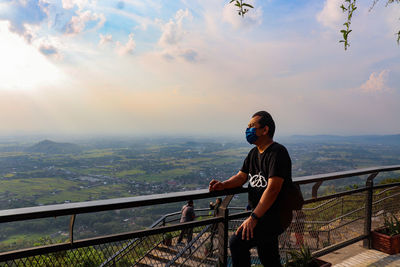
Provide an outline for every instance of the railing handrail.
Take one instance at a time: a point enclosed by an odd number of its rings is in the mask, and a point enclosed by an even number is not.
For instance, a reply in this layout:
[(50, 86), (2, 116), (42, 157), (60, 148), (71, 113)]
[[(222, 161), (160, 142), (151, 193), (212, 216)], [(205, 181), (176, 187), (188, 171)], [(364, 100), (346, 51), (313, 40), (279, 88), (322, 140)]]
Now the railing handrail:
[[(172, 222), (170, 221), (166, 221), (166, 219), (173, 216), (180, 215), (181, 213), (181, 211), (176, 211), (178, 212), (174, 212), (162, 215), (162, 216), (153, 223), (150, 227), (151, 228), (153, 228), (160, 224), (160, 223), (164, 221), (167, 222)], [(209, 208), (198, 208), (193, 210), (196, 212), (209, 211), (213, 211)]]
[[(207, 189), (159, 194), (122, 198), (72, 203), (59, 204), (3, 210), (0, 211), (0, 223), (25, 220), (79, 214), (129, 208), (168, 203), (185, 201), (191, 199), (193, 200), (198, 199), (210, 198), (227, 195), (231, 195), (248, 192), (248, 188), (236, 188), (226, 190), (209, 192)], [(322, 174), (293, 178), (293, 181), (298, 184), (303, 184), (312, 183), (361, 175), (374, 173), (400, 170), (400, 165), (385, 166), (366, 168), (355, 170)]]
[(305, 184), (318, 182), (322, 181), (333, 180), (343, 178), (356, 176), (375, 173), (378, 172), (384, 172), (400, 170), (400, 165), (390, 165), (388, 166), (380, 166), (360, 169), (345, 171), (322, 174), (312, 175), (293, 178), (293, 182), (297, 183), (298, 184)]
[(122, 209), (169, 203), (176, 202), (180, 202), (191, 199), (201, 199), (227, 195), (231, 195), (248, 192), (248, 188), (236, 188), (232, 189), (210, 192), (206, 189), (160, 194), (146, 195), (142, 196), (91, 201), (72, 203), (49, 205), (3, 210), (0, 211), (0, 223), (25, 220), (41, 218), (54, 217), (77, 214)]

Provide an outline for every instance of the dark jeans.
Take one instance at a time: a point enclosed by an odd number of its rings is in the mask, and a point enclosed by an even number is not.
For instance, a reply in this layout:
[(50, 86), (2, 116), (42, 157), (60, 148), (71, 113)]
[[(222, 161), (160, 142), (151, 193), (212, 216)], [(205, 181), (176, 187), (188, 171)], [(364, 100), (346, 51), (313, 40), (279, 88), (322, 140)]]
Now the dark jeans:
[(178, 239), (178, 243), (182, 241), (182, 240), (185, 235), (187, 239), (187, 243), (188, 243), (192, 240), (193, 228), (186, 228), (182, 230), (180, 234)]
[(251, 266), (250, 255), (250, 249), (257, 246), (258, 255), (261, 262), (265, 267), (281, 267), (279, 251), (278, 240), (278, 235), (273, 235), (255, 234), (253, 239), (249, 240), (242, 240), (242, 234), (241, 232), (236, 237), (235, 233), (231, 238), (229, 243), (232, 257), (232, 262), (234, 267), (244, 267)]

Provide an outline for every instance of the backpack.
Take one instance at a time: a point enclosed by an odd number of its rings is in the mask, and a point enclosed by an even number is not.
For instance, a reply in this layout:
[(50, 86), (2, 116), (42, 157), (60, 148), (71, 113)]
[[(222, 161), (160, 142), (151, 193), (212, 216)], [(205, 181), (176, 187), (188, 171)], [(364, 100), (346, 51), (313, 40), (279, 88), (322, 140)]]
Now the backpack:
[(304, 202), (304, 199), (299, 185), (292, 182), (290, 182), (290, 184), (286, 187), (282, 193), (283, 193), (281, 200), (279, 211), (280, 215), (280, 219), (281, 225), (284, 231), (290, 225), (293, 217), (293, 210), (301, 210), (303, 206)]

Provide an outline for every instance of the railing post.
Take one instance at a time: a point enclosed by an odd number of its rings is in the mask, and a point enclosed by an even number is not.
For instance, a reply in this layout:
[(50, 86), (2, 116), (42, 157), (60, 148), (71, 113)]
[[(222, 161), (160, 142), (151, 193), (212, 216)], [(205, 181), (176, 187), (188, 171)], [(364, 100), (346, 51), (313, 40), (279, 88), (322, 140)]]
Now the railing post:
[(224, 220), (223, 222), (219, 224), (218, 233), (219, 252), (220, 250), (219, 257), (219, 267), (223, 267), (227, 266), (228, 244), (229, 226), (229, 209), (224, 207), (219, 209), (222, 214), (223, 214)]
[(75, 220), (76, 215), (74, 213), (72, 216), (71, 214), (70, 223), (70, 228), (69, 226), (70, 234), (70, 242), (72, 245), (74, 240), (73, 231)]
[(317, 194), (318, 190), (322, 183), (322, 181), (319, 181), (315, 183), (312, 188), (312, 197), (313, 199), (317, 198)]
[(343, 216), (344, 212), (344, 197), (342, 197), (341, 200), (341, 216)]
[(366, 185), (367, 190), (366, 193), (365, 213), (364, 234), (367, 235), (367, 239), (363, 239), (363, 247), (370, 249), (371, 249), (371, 232), (372, 218), (373, 198), (373, 180), (378, 174), (378, 172), (372, 174), (367, 178)]
[(227, 262), (228, 248), (228, 242), (229, 224), (229, 210), (230, 209), (226, 208), (224, 214), (224, 246), (223, 251), (224, 259), (223, 264), (224, 262), (224, 266), (227, 266)]
[(224, 221), (218, 224), (218, 232), (217, 236), (218, 242), (219, 257), (218, 262), (219, 260), (219, 266), (227, 266), (228, 243), (229, 227), (229, 216), (228, 218), (229, 213), (228, 206), (233, 197), (233, 195), (227, 195), (222, 202), (217, 212), (218, 216), (222, 216), (224, 217)]

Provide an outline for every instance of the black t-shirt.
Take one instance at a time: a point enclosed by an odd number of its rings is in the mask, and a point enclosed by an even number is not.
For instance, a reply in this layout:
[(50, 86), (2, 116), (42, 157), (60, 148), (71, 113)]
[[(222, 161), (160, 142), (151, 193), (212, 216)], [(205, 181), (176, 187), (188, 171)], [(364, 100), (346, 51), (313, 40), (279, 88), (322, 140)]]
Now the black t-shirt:
[[(278, 143), (274, 142), (261, 154), (259, 152), (256, 146), (250, 151), (243, 164), (241, 171), (248, 174), (249, 189), (248, 198), (250, 207), (254, 209), (257, 205), (268, 184), (268, 178), (277, 176), (284, 179), (281, 191), (282, 192), (292, 180), (291, 169), (291, 160), (287, 150), (284, 146)], [(279, 204), (282, 194), (280, 193), (273, 204), (263, 216), (262, 221), (271, 225), (279, 226)]]

